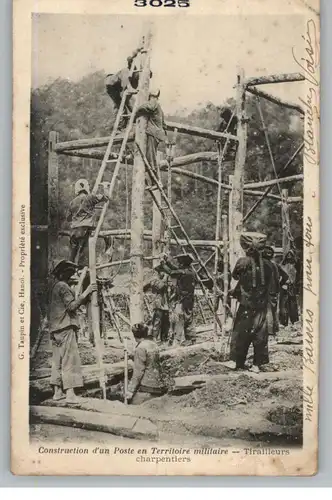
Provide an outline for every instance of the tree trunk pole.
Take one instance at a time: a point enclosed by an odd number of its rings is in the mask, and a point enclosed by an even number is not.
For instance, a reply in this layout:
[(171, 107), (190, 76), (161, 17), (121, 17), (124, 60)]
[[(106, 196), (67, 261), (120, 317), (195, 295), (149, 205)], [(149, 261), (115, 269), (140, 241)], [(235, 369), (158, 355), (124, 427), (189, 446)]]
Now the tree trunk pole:
[(48, 259), (49, 271), (53, 265), (54, 261), (58, 256), (58, 240), (59, 218), (59, 177), (58, 156), (54, 149), (58, 139), (58, 133), (53, 131), (49, 135), (48, 160)]
[(246, 157), (247, 137), (247, 123), (245, 113), (245, 97), (244, 74), (242, 69), (238, 72), (237, 81), (236, 114), (238, 121), (237, 129), (238, 145), (235, 162), (231, 200), (231, 217), (229, 223), (233, 241), (232, 257), (234, 266), (236, 261), (243, 253), (240, 244), (240, 234), (243, 228), (243, 197), (244, 175), (244, 170)]
[[(219, 155), (218, 162), (218, 185), (217, 196), (216, 219), (215, 238), (216, 244), (216, 248), (214, 264), (214, 273), (213, 296), (213, 301), (216, 315), (218, 315), (217, 304), (218, 304), (217, 293), (218, 289), (217, 282), (218, 269), (219, 253), (219, 247), (221, 228), (221, 215), (222, 193), (221, 185), (222, 179), (223, 167), (221, 155), (221, 146), (222, 145), (218, 144)], [(214, 336), (217, 337), (218, 333), (218, 324), (216, 316), (214, 319)]]
[[(131, 220), (131, 282), (130, 305), (130, 316), (131, 324), (142, 322), (144, 318), (143, 283), (143, 248), (144, 216), (143, 205), (145, 185), (145, 164), (139, 151), (136, 147), (135, 151), (134, 162), (132, 174), (132, 197)], [(150, 28), (144, 42), (144, 48), (146, 52), (142, 54), (141, 67), (145, 69), (141, 74), (142, 84), (140, 92), (137, 96), (138, 102), (138, 106), (148, 100), (150, 73), (150, 66), (149, 62), (146, 64), (146, 58), (150, 57), (150, 50), (152, 34)], [(139, 117), (136, 123), (135, 141), (139, 144), (143, 153), (146, 154), (146, 133), (147, 121), (145, 117)]]
[(222, 324), (223, 328), (222, 334), (224, 335), (226, 332), (227, 310), (228, 302), (228, 298), (229, 284), (228, 280), (229, 260), (229, 253), (228, 234), (227, 219), (227, 215), (222, 215), (222, 226), (223, 234), (222, 232), (223, 240), (223, 253), (224, 261), (223, 272), (224, 276), (223, 279), (224, 285), (223, 294), (223, 313), (224, 315)]
[(285, 256), (290, 247), (289, 234), (289, 215), (288, 194), (288, 190), (286, 189), (282, 189), (281, 213), (282, 217), (282, 241), (283, 255)]
[[(106, 399), (106, 389), (105, 370), (103, 360), (103, 355), (104, 347), (101, 339), (100, 328), (100, 312), (98, 304), (98, 293), (94, 291), (91, 295), (91, 304), (90, 308), (91, 312), (91, 319), (95, 345), (97, 362), (99, 374), (99, 384), (103, 394), (103, 399)], [(96, 247), (97, 237), (93, 236), (89, 238), (89, 261), (90, 281), (91, 285), (97, 283), (96, 258)]]
[[(162, 251), (162, 242), (163, 238), (162, 231), (162, 219), (161, 214), (155, 202), (153, 200), (152, 211), (152, 247), (153, 267), (160, 262), (160, 255)], [(161, 159), (162, 152), (157, 152), (157, 162), (158, 178), (160, 181), (160, 173), (159, 166)], [(161, 194), (158, 190), (154, 194), (160, 205), (161, 203)]]

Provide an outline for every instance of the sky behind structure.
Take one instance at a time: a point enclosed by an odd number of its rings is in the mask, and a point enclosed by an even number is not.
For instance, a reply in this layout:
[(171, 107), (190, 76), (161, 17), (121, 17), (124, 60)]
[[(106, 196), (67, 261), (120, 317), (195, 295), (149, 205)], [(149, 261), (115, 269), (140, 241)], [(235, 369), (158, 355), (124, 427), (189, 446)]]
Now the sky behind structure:
[[(210, 101), (217, 105), (235, 95), (234, 87), (238, 66), (242, 66), (247, 77), (281, 73), (299, 72), (299, 67), (293, 56), (293, 49), (300, 60), (303, 44), (304, 18), (298, 15), (286, 16), (206, 16), (161, 16), (153, 21), (153, 37), (151, 67), (154, 76), (151, 84), (161, 89), (161, 102), (166, 113), (174, 113), (183, 108), (191, 110)], [(59, 14), (42, 14), (33, 17), (32, 56), (32, 87), (36, 88), (59, 77), (75, 81), (92, 72), (102, 70), (113, 74), (126, 64), (126, 58), (138, 44), (143, 33), (145, 17), (130, 16)], [(302, 83), (294, 83), (264, 86), (264, 90), (290, 101), (297, 102), (302, 92)]]

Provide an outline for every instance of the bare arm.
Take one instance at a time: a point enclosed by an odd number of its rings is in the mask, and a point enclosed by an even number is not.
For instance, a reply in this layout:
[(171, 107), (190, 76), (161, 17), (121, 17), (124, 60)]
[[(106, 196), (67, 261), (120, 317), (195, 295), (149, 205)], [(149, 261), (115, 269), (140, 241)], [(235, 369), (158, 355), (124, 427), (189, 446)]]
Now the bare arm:
[(92, 292), (97, 290), (97, 286), (95, 285), (89, 285), (85, 291), (76, 299), (75, 299), (73, 294), (69, 286), (65, 288), (64, 288), (60, 291), (60, 295), (62, 299), (67, 311), (71, 312), (75, 312), (85, 301), (87, 298)]

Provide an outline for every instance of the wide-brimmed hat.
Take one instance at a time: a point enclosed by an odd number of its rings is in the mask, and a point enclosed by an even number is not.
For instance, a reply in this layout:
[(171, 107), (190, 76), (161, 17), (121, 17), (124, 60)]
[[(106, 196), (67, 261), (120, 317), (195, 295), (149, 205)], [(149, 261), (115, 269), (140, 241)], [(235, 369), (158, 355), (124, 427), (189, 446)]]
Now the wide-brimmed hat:
[(76, 271), (79, 267), (78, 265), (71, 261), (64, 259), (60, 259), (56, 261), (55, 261), (53, 266), (52, 269), (51, 273), (55, 275), (62, 271), (62, 272), (68, 269), (73, 269), (71, 270)]
[(175, 256), (175, 259), (179, 260), (179, 261), (191, 263), (195, 260), (194, 259), (191, 255), (186, 253), (181, 253), (183, 254), (177, 254), (179, 255)]

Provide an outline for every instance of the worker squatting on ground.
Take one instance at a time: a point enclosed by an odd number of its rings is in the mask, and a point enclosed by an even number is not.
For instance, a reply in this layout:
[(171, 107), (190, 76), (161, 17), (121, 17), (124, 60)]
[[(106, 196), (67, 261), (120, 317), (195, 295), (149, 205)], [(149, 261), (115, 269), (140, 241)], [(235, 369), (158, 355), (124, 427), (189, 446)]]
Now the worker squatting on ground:
[(163, 262), (154, 267), (154, 275), (150, 281), (143, 288), (144, 292), (150, 291), (153, 295), (152, 306), (153, 311), (151, 321), (151, 333), (154, 339), (163, 342), (167, 342), (169, 333), (170, 323), (170, 300), (169, 293), (170, 281), (168, 276), (163, 269)]
[(163, 142), (168, 143), (168, 140), (166, 132), (166, 126), (163, 111), (158, 101), (160, 94), (160, 90), (156, 89), (149, 92), (149, 101), (138, 107), (136, 114), (136, 119), (142, 116), (147, 117), (147, 126), (146, 131), (147, 137), (146, 158), (151, 167), (155, 169), (157, 168), (157, 151), (159, 144)]
[(265, 247), (261, 255), (270, 263), (272, 271), (272, 277), (269, 292), (269, 297), (271, 305), (273, 318), (273, 334), (275, 334), (279, 331), (278, 310), (278, 306), (279, 296), (280, 290), (287, 290), (288, 276), (286, 272), (277, 263), (272, 260), (274, 256), (274, 249), (270, 246), (265, 246)]
[(129, 384), (126, 396), (128, 401), (132, 404), (140, 404), (150, 399), (163, 395), (167, 390), (162, 378), (162, 373), (160, 365), (159, 353), (159, 349), (155, 340), (149, 332), (148, 326), (143, 323), (138, 323), (131, 328), (137, 343), (134, 355), (134, 363), (133, 374)]
[(54, 386), (54, 400), (59, 400), (65, 397), (64, 390), (66, 393), (66, 399), (68, 403), (75, 403), (77, 400), (74, 389), (83, 386), (83, 380), (80, 359), (77, 342), (77, 333), (79, 326), (77, 315), (77, 310), (87, 299), (91, 293), (97, 289), (96, 285), (90, 285), (86, 288), (85, 292), (76, 299), (72, 290), (69, 284), (70, 280), (77, 270), (77, 266), (72, 262), (64, 260), (60, 260), (54, 267), (52, 272), (53, 282), (51, 283), (49, 301), (49, 330), (52, 341), (52, 366), (50, 383)]
[(265, 246), (266, 237), (259, 233), (243, 233), (240, 237), (241, 246), (246, 251), (246, 256), (239, 259), (236, 263), (232, 275), (238, 283), (231, 295), (239, 301), (239, 306), (235, 316), (231, 346), (231, 359), (235, 360), (237, 369), (244, 369), (249, 346), (253, 343), (254, 353), (252, 371), (258, 372), (262, 366), (269, 363), (268, 342), (268, 336), (273, 333), (273, 323), (272, 310), (269, 298), (269, 293), (272, 277), (272, 269), (270, 263), (262, 257), (261, 252)]
[(190, 268), (194, 259), (188, 254), (181, 254), (175, 257), (178, 262), (178, 267), (165, 256), (163, 266), (164, 271), (172, 277), (176, 278), (175, 292), (171, 316), (171, 324), (174, 335), (174, 343), (178, 344), (187, 342), (193, 344), (196, 342), (196, 335), (193, 324), (194, 294), (196, 282), (196, 277), (194, 271)]
[(90, 194), (88, 181), (85, 179), (79, 179), (75, 184), (75, 198), (71, 201), (68, 209), (66, 218), (70, 225), (70, 246), (71, 250), (70, 255), (70, 261), (71, 261), (82, 266), (88, 266), (88, 239), (97, 224), (96, 206), (101, 202), (105, 202), (109, 199), (105, 191), (103, 194)]

